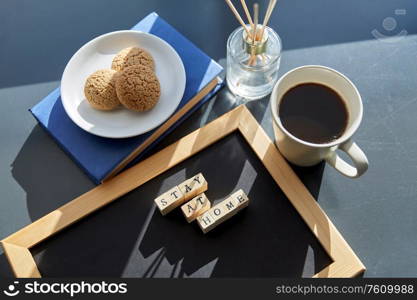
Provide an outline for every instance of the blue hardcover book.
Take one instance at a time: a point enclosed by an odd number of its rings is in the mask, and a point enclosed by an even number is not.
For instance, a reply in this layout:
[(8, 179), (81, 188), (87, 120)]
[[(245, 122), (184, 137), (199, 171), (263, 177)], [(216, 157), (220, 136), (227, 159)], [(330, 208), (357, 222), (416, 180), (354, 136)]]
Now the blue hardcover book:
[(59, 88), (53, 91), (39, 103), (30, 110), (39, 123), (73, 159), (96, 184), (115, 175), (127, 166), (140, 160), (144, 155), (148, 151), (203, 104), (212, 98), (223, 85), (218, 76), (222, 71), (222, 67), (203, 52), (165, 21), (155, 13), (151, 13), (131, 29), (151, 33), (161, 38), (167, 42), (177, 51), (183, 62), (186, 73), (186, 86), (184, 95), (176, 111), (166, 122), (159, 127), (145, 134), (135, 137), (123, 139), (112, 139), (95, 136), (83, 130), (73, 123), (67, 115), (61, 101)]

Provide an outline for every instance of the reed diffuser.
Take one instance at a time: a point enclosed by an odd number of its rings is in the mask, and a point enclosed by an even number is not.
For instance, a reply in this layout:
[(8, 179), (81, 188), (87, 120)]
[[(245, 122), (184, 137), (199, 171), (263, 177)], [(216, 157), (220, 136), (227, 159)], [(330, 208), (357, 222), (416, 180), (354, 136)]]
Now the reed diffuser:
[(278, 70), (280, 65), (281, 51), (282, 47), (280, 38), (274, 30), (267, 26), (273, 11), (278, 0), (270, 0), (262, 24), (259, 23), (259, 4), (255, 3), (253, 9), (253, 18), (250, 12), (245, 0), (240, 0), (243, 9), (247, 18), (248, 24), (246, 24), (233, 4), (230, 0), (225, 0), (241, 26), (234, 31), (229, 37), (227, 44), (227, 82), (230, 90), (236, 95), (248, 100), (253, 100), (262, 98), (268, 95), (272, 90), (278, 78)]

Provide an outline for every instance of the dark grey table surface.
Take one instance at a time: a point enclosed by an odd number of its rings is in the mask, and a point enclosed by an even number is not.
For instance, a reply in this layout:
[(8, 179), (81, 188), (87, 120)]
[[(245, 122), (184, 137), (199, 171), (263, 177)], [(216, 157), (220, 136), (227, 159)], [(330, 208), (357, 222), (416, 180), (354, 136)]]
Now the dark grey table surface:
[[(365, 277), (417, 277), (417, 130), (417, 24), (416, 20), (417, 2), (413, 0), (355, 0), (349, 1), (317, 0), (284, 0), (279, 2), (270, 24), (281, 36), (284, 46), (281, 74), (294, 67), (307, 64), (321, 64), (338, 69), (352, 79), (362, 94), (364, 105), (364, 120), (355, 138), (369, 158), (371, 168), (362, 178), (354, 180), (343, 177), (331, 168), (322, 164), (311, 168), (296, 168), (297, 172), (310, 189), (315, 186), (318, 201), (366, 266)], [(0, 135), (0, 190), (2, 195), (0, 203), (0, 239), (10, 234), (93, 187), (90, 181), (36, 123), (27, 110), (57, 86), (66, 63), (74, 52), (90, 39), (105, 32), (129, 28), (150, 12), (156, 11), (216, 60), (224, 61), (226, 38), (237, 24), (222, 0), (147, 1), (69, 0), (54, 1), (4, 0), (0, 2)], [(165, 146), (225, 112), (239, 103), (225, 88), (215, 100), (204, 106), (165, 140), (158, 148)], [(264, 99), (248, 103), (250, 109), (271, 137), (272, 133), (269, 99)], [(12, 276), (4, 254), (0, 253), (0, 276)], [(374, 37), (377, 30), (381, 35), (398, 37), (381, 40)], [(258, 1), (265, 7), (265, 1)]]

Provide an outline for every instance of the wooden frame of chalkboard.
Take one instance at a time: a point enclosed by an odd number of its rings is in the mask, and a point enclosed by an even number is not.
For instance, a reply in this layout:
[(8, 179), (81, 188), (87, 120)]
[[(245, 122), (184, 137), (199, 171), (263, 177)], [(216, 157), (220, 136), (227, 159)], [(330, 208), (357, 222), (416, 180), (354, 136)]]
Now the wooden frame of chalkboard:
[(201, 128), (180, 139), (176, 142), (110, 180), (100, 185), (25, 227), (1, 241), (4, 250), (13, 271), (16, 277), (42, 277), (29, 249), (102, 207), (108, 204), (149, 181), (232, 133), (237, 131), (241, 133), (273, 178), (319, 241), (333, 262), (322, 270), (315, 274), (314, 277), (355, 277), (364, 271), (365, 267), (304, 185), (291, 168), (245, 105), (241, 105)]

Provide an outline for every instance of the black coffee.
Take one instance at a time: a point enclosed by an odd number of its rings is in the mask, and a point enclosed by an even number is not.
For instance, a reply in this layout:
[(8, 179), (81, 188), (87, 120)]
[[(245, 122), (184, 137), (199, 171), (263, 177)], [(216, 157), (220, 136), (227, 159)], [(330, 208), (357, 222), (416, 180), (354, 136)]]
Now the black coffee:
[(321, 84), (313, 83), (306, 83), (295, 86), (285, 93), (279, 106), (279, 116), (284, 127), (294, 136), (305, 141), (318, 144), (328, 143), (340, 138), (346, 129), (348, 120), (348, 112), (345, 102), (337, 92), (330, 88)]

